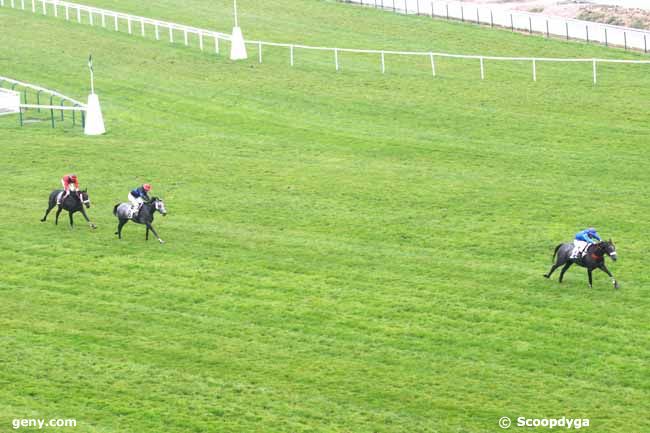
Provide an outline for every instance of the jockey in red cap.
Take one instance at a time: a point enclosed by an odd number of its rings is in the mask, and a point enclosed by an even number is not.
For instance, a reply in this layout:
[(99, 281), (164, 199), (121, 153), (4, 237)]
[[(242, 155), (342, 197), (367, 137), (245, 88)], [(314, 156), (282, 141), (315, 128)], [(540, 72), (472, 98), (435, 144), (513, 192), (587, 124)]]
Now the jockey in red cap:
[(143, 203), (150, 200), (148, 193), (152, 188), (150, 184), (146, 183), (132, 190), (128, 195), (128, 200), (132, 203), (131, 212), (128, 218), (131, 218), (137, 215)]
[(78, 179), (76, 174), (66, 174), (61, 178), (61, 182), (64, 189), (64, 194), (60, 195), (56, 205), (60, 205), (69, 195), (70, 191), (79, 192), (79, 184)]

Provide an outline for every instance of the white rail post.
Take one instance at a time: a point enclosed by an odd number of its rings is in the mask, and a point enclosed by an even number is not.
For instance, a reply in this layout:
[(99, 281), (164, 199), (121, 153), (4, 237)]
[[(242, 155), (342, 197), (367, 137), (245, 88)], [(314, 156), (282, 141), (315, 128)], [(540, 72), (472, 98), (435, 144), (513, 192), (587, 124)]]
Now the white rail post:
[(160, 40), (160, 36), (158, 23), (156, 22), (154, 26), (155, 36), (156, 40)]
[(262, 56), (262, 43), (263, 42), (259, 41), (258, 46), (258, 60), (261, 65), (263, 59)]
[(89, 11), (89, 23), (92, 27), (94, 24), (93, 15), (92, 11)]
[(200, 30), (198, 33), (199, 43), (200, 50), (203, 51), (204, 49), (203, 38), (203, 34)]
[(435, 77), (436, 75), (436, 69), (435, 65), (434, 54), (432, 53), (430, 53), (430, 60), (432, 71), (432, 76)]
[(215, 46), (215, 53), (218, 54), (219, 54), (220, 49), (219, 48), (219, 38), (218, 34), (215, 34), (214, 38)]
[(480, 64), (481, 76), (481, 80), (483, 80), (485, 79), (484, 64), (484, 60), (482, 56), (480, 58)]
[(385, 73), (385, 54), (383, 50), (381, 53), (381, 66), (382, 74)]
[(115, 14), (114, 17), (114, 29), (115, 31), (119, 31), (118, 18), (117, 14)]
[(290, 65), (293, 66), (294, 66), (294, 46), (292, 45), (290, 45)]
[(81, 11), (79, 5), (77, 8), (77, 19), (78, 23), (81, 23)]
[(58, 17), (58, 8), (56, 3), (51, 4), (53, 5), (54, 13), (54, 17)]
[(145, 37), (145, 24), (143, 19), (140, 20), (141, 28), (141, 36), (144, 37)]
[(335, 65), (336, 71), (339, 71), (339, 65), (338, 52), (338, 48), (334, 48)]
[(187, 29), (184, 29), (184, 45), (187, 46), (188, 46), (188, 34)]
[(25, 0), (21, 0), (21, 4), (22, 10), (25, 10)]
[(65, 17), (68, 22), (70, 18), (69, 13), (69, 7), (66, 3), (65, 8)]
[(132, 24), (130, 16), (127, 19), (127, 23), (128, 33), (131, 34), (132, 34)]
[(169, 42), (172, 43), (174, 42), (173, 35), (173, 30), (171, 25), (169, 25)]
[(46, 5), (45, 1), (42, 1), (42, 11), (43, 15), (46, 15), (47, 13)]
[(537, 81), (536, 64), (536, 59), (534, 59), (533, 58), (532, 63), (533, 81), (535, 82)]
[(593, 59), (593, 82), (595, 86), (597, 83), (597, 63), (596, 59)]
[(35, 13), (36, 11), (36, 9), (35, 0), (32, 0), (32, 12)]
[(101, 16), (101, 20), (102, 26), (104, 29), (106, 26), (106, 19), (105, 14), (102, 10)]

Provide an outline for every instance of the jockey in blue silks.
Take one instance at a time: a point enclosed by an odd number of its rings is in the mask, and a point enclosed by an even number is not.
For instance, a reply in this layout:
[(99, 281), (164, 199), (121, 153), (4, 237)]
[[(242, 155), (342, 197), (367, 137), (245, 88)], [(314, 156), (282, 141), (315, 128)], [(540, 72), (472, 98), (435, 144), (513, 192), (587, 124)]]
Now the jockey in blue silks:
[(131, 208), (129, 214), (129, 219), (137, 215), (143, 203), (150, 200), (148, 193), (152, 188), (150, 184), (146, 183), (129, 192), (128, 199), (131, 203)]
[(574, 240), (574, 250), (572, 254), (573, 258), (581, 257), (585, 252), (589, 245), (602, 240), (594, 228), (590, 227), (577, 233)]

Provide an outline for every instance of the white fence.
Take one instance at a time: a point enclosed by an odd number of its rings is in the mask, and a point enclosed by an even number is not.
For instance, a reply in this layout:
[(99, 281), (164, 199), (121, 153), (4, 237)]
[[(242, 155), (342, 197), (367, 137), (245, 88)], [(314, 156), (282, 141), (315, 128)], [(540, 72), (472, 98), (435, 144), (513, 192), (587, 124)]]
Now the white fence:
[(338, 0), (347, 3), (353, 3), (388, 10), (398, 13), (424, 15), (475, 23), (506, 28), (516, 31), (539, 34), (589, 42), (597, 42), (607, 46), (611, 45), (648, 52), (650, 40), (650, 32), (642, 30), (579, 20), (548, 16), (520, 11), (515, 11), (460, 2), (449, 2), (438, 0)]
[(129, 34), (137, 33), (144, 37), (149, 31), (155, 36), (156, 40), (167, 39), (172, 43), (178, 40), (179, 33), (181, 34), (185, 45), (189, 45), (189, 35), (193, 34), (198, 37), (200, 49), (204, 50), (204, 42), (205, 38), (213, 40), (215, 53), (219, 53), (219, 39), (230, 40), (231, 36), (229, 34), (143, 17), (65, 1), (53, 0), (0, 0), (0, 7), (8, 6), (24, 10), (29, 10), (33, 13), (40, 13), (57, 17), (64, 17), (68, 21), (75, 20), (81, 24), (83, 16), (91, 26), (100, 25), (105, 28), (109, 27), (116, 31), (120, 31), (120, 25), (125, 24)]
[[(161, 40), (161, 33), (166, 33), (171, 43), (176, 41), (175, 37), (180, 32), (183, 36), (183, 43), (189, 47), (189, 34), (197, 35), (199, 48), (204, 51), (206, 38), (214, 40), (214, 51), (219, 54), (219, 41), (223, 39), (229, 41), (231, 37), (225, 33), (148, 18), (108, 10), (59, 0), (0, 0), (0, 6), (7, 6), (58, 17), (63, 17), (67, 20), (75, 20), (80, 23), (86, 22), (90, 25), (110, 26), (115, 32), (126, 26), (127, 33), (134, 34), (134, 26), (138, 28), (137, 34), (143, 37), (152, 32), (156, 40)], [(244, 43), (257, 48), (258, 63), (263, 63), (263, 47), (281, 47), (287, 49), (289, 56), (289, 65), (294, 66), (296, 62), (297, 50), (314, 50), (330, 53), (336, 72), (342, 68), (340, 53), (373, 54), (377, 56), (378, 68), (382, 74), (386, 72), (387, 56), (417, 56), (427, 58), (432, 76), (437, 76), (436, 59), (441, 58), (471, 59), (477, 62), (477, 76), (484, 80), (486, 76), (486, 61), (499, 61), (530, 62), (532, 80), (537, 82), (537, 65), (542, 62), (592, 63), (592, 74), (594, 85), (598, 80), (598, 63), (625, 64), (650, 64), (650, 61), (585, 58), (580, 59), (574, 58), (499, 57), (493, 56), (450, 54), (438, 52), (424, 52), (328, 47), (321, 47), (263, 41), (248, 40)], [(443, 3), (434, 1), (430, 3), (434, 8)], [(389, 0), (384, 0), (384, 8)], [(374, 0), (363, 0), (367, 3)], [(405, 5), (404, 0), (399, 0)]]
[[(31, 84), (19, 81), (8, 77), (0, 76), (0, 115), (5, 114), (19, 114), (21, 126), (23, 123), (23, 111), (30, 109), (35, 109), (39, 112), (45, 110), (49, 110), (52, 127), (55, 127), (55, 110), (60, 112), (61, 120), (64, 120), (64, 111), (72, 111), (73, 115), (72, 120), (74, 125), (76, 122), (75, 112), (81, 112), (81, 124), (84, 125), (87, 108), (86, 104), (55, 91)], [(27, 89), (35, 92), (35, 104), (28, 103), (27, 95), (28, 95)], [(46, 97), (49, 97), (48, 104), (40, 104), (41, 93), (44, 93)], [(10, 94), (14, 96), (11, 100), (5, 99), (7, 105), (3, 104), (2, 94), (6, 95)], [(4, 85), (10, 85), (10, 90), (3, 87)], [(55, 98), (56, 98), (59, 105), (55, 105)], [(23, 98), (21, 103), (21, 94), (22, 92)], [(70, 105), (65, 106), (66, 102)]]

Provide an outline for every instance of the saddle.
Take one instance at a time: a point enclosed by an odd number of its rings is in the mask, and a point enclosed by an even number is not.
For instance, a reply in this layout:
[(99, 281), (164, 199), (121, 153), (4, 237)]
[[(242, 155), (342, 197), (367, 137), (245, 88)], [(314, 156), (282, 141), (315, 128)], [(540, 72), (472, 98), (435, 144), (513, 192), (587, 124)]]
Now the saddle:
[[(64, 204), (62, 202), (62, 198), (65, 193), (65, 191), (61, 191), (56, 197), (56, 203)], [(81, 199), (79, 196), (80, 193), (77, 191), (70, 191), (68, 197), (75, 197), (81, 201)]]
[(587, 252), (590, 246), (590, 244), (587, 245), (583, 247), (574, 247), (574, 249), (571, 254), (571, 258), (581, 261), (587, 254)]

